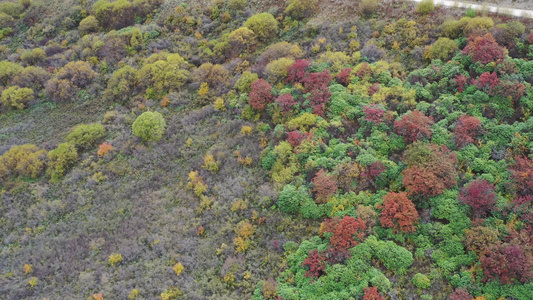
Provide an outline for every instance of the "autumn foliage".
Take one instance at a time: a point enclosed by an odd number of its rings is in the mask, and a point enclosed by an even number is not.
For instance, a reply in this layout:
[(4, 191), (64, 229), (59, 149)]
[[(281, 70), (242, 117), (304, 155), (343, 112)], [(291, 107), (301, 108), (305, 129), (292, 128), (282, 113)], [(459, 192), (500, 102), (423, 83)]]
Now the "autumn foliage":
[(383, 122), (385, 113), (385, 110), (375, 106), (366, 106), (362, 108), (365, 115), (364, 121), (365, 119), (365, 121), (373, 123), (377, 125)]
[(405, 154), (405, 160), (409, 167), (402, 172), (403, 178), (402, 184), (407, 188), (409, 196), (426, 197), (430, 197), (437, 196), (453, 186), (457, 184), (457, 161), (456, 154), (452, 152), (444, 145), (440, 146), (433, 144), (426, 144), (418, 142), (409, 146)]
[(346, 251), (350, 248), (358, 244), (363, 241), (366, 236), (365, 229), (366, 231), (366, 225), (364, 221), (359, 218), (355, 219), (354, 217), (348, 216), (344, 216), (339, 222), (339, 218), (333, 218), (332, 223), (326, 231), (330, 231), (334, 234), (330, 238), (331, 245), (338, 251)]
[(415, 224), (417, 223), (419, 216), (414, 204), (407, 198), (407, 194), (403, 192), (398, 193), (390, 192), (383, 197), (383, 203), (380, 207), (382, 208), (380, 219), (382, 226), (392, 228), (397, 232), (401, 231), (405, 233), (412, 232), (416, 230)]
[(297, 103), (294, 98), (291, 94), (282, 94), (284, 95), (280, 95), (276, 100), (276, 102), (280, 108), (283, 112), (290, 112), (292, 109)]
[(485, 180), (475, 180), (462, 189), (459, 198), (462, 202), (472, 207), (474, 216), (479, 217), (485, 215), (493, 209), (496, 203), (496, 195), (494, 190), (494, 186), (489, 182)]
[(363, 300), (382, 300), (384, 299), (379, 293), (376, 287), (368, 287), (364, 289), (364, 293)]
[(471, 300), (474, 298), (467, 292), (469, 291), (465, 288), (461, 288), (463, 289), (455, 289), (455, 290), (450, 296), (450, 300)]
[(336, 191), (338, 187), (334, 177), (325, 172), (322, 168), (321, 170), (317, 172), (313, 180), (314, 187), (313, 191), (315, 192), (316, 200), (317, 203), (323, 203), (327, 201), (329, 197), (331, 197)]
[(251, 87), (251, 91), (249, 95), (249, 103), (252, 108), (258, 111), (261, 111), (265, 109), (267, 105), (273, 101), (273, 96), (271, 92), (272, 87), (269, 83), (262, 79), (260, 79), (252, 83)]
[(309, 252), (308, 256), (302, 264), (302, 266), (307, 267), (307, 271), (305, 274), (306, 277), (313, 277), (318, 278), (326, 274), (326, 259), (325, 255), (321, 253), (316, 249)]
[(511, 178), (513, 181), (519, 195), (531, 195), (533, 192), (533, 160), (528, 158), (524, 156), (518, 156), (514, 158), (515, 164), (511, 168)]
[(476, 138), (479, 134), (482, 128), (481, 122), (478, 118), (470, 116), (463, 114), (458, 120), (454, 131), (455, 137), (455, 143), (458, 148), (461, 148), (465, 146), (474, 142)]
[(292, 65), (287, 68), (288, 70), (288, 76), (286, 80), (287, 83), (292, 83), (290, 84), (299, 83), (303, 83), (303, 82), (307, 75), (307, 69), (310, 65), (311, 64), (309, 60), (296, 60)]
[(412, 143), (421, 139), (430, 139), (432, 134), (431, 131), (431, 127), (434, 123), (433, 118), (425, 115), (421, 112), (417, 110), (405, 115), (399, 120), (394, 122), (394, 129), (396, 133), (404, 137), (405, 143)]
[(322, 72), (309, 74), (305, 81), (304, 85), (305, 89), (303, 92), (310, 93), (309, 99), (311, 105), (313, 109), (313, 113), (320, 116), (324, 116), (325, 112), (325, 106), (330, 100), (330, 93), (329, 86), (332, 79), (331, 75), (328, 69), (327, 69)]
[(515, 244), (510, 244), (506, 243), (493, 245), (487, 249), (484, 255), (480, 259), (485, 276), (483, 281), (499, 281), (503, 284), (507, 284), (516, 280), (523, 283), (527, 282), (533, 277), (531, 254), (525, 251), (522, 246)]
[(497, 64), (503, 61), (505, 57), (505, 53), (504, 48), (500, 47), (494, 38), (490, 33), (488, 33), (482, 36), (469, 37), (467, 45), (464, 49), (462, 53), (468, 55), (472, 56), (473, 62), (479, 62), (483, 64), (487, 64), (491, 62), (495, 62)]

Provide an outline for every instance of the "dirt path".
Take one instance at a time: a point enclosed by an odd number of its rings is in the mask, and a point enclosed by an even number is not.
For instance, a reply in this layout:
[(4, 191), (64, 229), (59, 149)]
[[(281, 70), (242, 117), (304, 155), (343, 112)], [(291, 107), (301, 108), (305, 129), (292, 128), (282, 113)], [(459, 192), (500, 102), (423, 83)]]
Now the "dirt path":
[[(435, 5), (441, 5), (450, 7), (471, 8), (477, 10), (484, 10), (489, 12), (510, 15), (518, 17), (529, 18), (533, 19), (533, 10), (526, 10), (513, 8), (496, 6), (492, 5), (482, 5), (456, 1), (444, 0), (434, 0)], [(424, 0), (407, 0), (414, 2), (421, 2)]]

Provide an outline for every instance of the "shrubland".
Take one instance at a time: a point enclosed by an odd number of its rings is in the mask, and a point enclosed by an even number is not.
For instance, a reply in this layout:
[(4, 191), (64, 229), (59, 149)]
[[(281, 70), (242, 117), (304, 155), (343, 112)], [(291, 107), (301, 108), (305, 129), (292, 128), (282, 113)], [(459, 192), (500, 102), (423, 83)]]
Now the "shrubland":
[(230, 0), (174, 1), (148, 0), (20, 1), (0, 3), (0, 241), (0, 298), (13, 299), (394, 299), (531, 299), (533, 272), (533, 97), (533, 24), (529, 20), (435, 6), (431, 0), (419, 4), (361, 0), (347, 3), (307, 0), (273, 1)]

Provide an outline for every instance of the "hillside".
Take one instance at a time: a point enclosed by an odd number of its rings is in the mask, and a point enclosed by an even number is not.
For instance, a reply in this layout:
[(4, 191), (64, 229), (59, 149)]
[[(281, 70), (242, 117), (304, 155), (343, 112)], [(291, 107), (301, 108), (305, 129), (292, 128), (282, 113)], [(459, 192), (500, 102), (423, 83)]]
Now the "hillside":
[(214, 0), (192, 1), (148, 0), (24, 0), (0, 2), (0, 299), (276, 299), (364, 299), (529, 300), (533, 294), (533, 20), (437, 6), (428, 1), (421, 3), (384, 0)]

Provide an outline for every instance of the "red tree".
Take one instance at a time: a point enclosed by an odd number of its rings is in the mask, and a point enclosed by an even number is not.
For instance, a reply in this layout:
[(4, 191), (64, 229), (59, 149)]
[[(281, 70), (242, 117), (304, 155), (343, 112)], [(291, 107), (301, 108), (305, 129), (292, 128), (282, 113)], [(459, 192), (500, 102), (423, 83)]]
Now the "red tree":
[(483, 281), (499, 280), (503, 284), (511, 283), (515, 280), (524, 283), (528, 282), (533, 277), (531, 260), (531, 254), (526, 253), (520, 245), (506, 243), (506, 244), (491, 245), (480, 259), (485, 276)]
[(367, 287), (364, 289), (364, 293), (363, 300), (384, 300), (384, 299), (379, 293), (376, 287)]
[(317, 172), (313, 180), (314, 188), (313, 190), (316, 194), (316, 203), (323, 203), (327, 201), (329, 197), (333, 195), (336, 191), (338, 187), (334, 177), (328, 174), (322, 169), (318, 172)]
[(380, 162), (382, 161), (377, 161), (367, 166), (369, 167), (365, 168), (361, 174), (361, 178), (365, 180), (367, 184), (374, 186), (376, 180), (378, 176), (382, 174), (386, 169), (386, 167)]
[(495, 94), (496, 89), (498, 86), (500, 82), (499, 78), (497, 76), (496, 72), (485, 72), (480, 75), (478, 79), (472, 79), (472, 84), (475, 85), (484, 92), (492, 96)]
[(479, 217), (486, 215), (486, 213), (491, 211), (494, 207), (496, 203), (496, 195), (494, 190), (494, 186), (489, 182), (485, 180), (476, 180), (469, 183), (466, 187), (462, 189), (459, 196), (459, 200), (468, 205), (472, 207), (474, 216)]
[(393, 228), (396, 233), (400, 231), (406, 233), (415, 231), (416, 229), (415, 225), (418, 221), (419, 215), (413, 203), (407, 197), (406, 193), (402, 192), (398, 193), (390, 192), (383, 197), (383, 205), (380, 206), (382, 209), (380, 218), (381, 224), (385, 227)]
[(336, 77), (336, 81), (341, 84), (345, 86), (349, 85), (349, 81), (352, 70), (351, 68), (343, 68)]
[(284, 95), (280, 95), (276, 100), (276, 102), (283, 112), (290, 112), (292, 109), (297, 103), (294, 98), (291, 94), (282, 94)]
[(505, 52), (503, 48), (499, 46), (496, 41), (490, 33), (488, 33), (482, 36), (469, 37), (467, 45), (461, 53), (472, 56), (473, 62), (480, 62), (484, 64), (487, 64), (491, 62), (500, 63), (504, 60), (505, 56)]
[(377, 125), (382, 123), (384, 119), (385, 112), (386, 111), (375, 106), (364, 106), (363, 109), (365, 116), (364, 120), (370, 122), (371, 122)]
[(399, 120), (394, 122), (394, 129), (396, 133), (404, 137), (405, 143), (411, 143), (424, 138), (430, 139), (432, 134), (431, 131), (431, 127), (434, 123), (433, 119), (432, 117), (428, 117), (421, 112), (416, 110), (408, 114), (406, 114)]
[(314, 277), (318, 278), (326, 274), (326, 257), (316, 249), (309, 252), (308, 256), (302, 264), (303, 267), (308, 267), (308, 271), (305, 274), (306, 277)]
[(458, 148), (461, 148), (465, 146), (474, 142), (477, 136), (482, 129), (481, 122), (478, 118), (470, 116), (463, 114), (458, 120), (454, 131), (455, 135), (455, 143)]
[(371, 96), (380, 90), (380, 83), (377, 82), (373, 84), (372, 85), (369, 89), (368, 92), (369, 96)]
[(505, 98), (511, 97), (511, 98), (515, 103), (516, 104), (525, 93), (526, 91), (526, 87), (523, 83), (504, 80), (505, 81), (501, 81), (497, 89), (497, 94)]
[(349, 216), (344, 216), (342, 220), (336, 225), (333, 230), (333, 234), (330, 238), (330, 242), (333, 247), (338, 251), (346, 251), (350, 248), (358, 244), (363, 241), (366, 236), (365, 229), (366, 231), (366, 223), (359, 218), (357, 220), (353, 217)]
[(301, 143), (305, 138), (305, 136), (298, 131), (292, 131), (288, 133), (288, 136), (287, 141), (292, 145), (290, 146), (296, 147), (300, 145)]
[(430, 197), (437, 196), (453, 186), (457, 184), (457, 160), (456, 155), (445, 146), (440, 146), (433, 144), (425, 144), (421, 142), (417, 142), (407, 147), (405, 154), (405, 161), (409, 166), (402, 172), (403, 178), (402, 184), (408, 189), (409, 196), (426, 197)]
[(259, 79), (251, 84), (251, 91), (249, 95), (249, 103), (252, 108), (258, 111), (261, 111), (265, 109), (267, 104), (272, 103), (273, 99), (273, 96), (271, 92), (272, 87), (269, 83), (262, 79)]
[(462, 288), (464, 289), (455, 289), (455, 290), (450, 296), (449, 300), (472, 300), (473, 298), (474, 297), (470, 295), (466, 288)]
[(310, 61), (308, 60), (296, 60), (292, 65), (287, 68), (288, 72), (288, 76), (286, 80), (286, 82), (291, 84), (298, 83), (303, 83), (303, 82), (306, 77), (307, 73), (307, 69), (310, 65)]
[(530, 159), (524, 156), (518, 156), (514, 158), (515, 164), (510, 168), (511, 174), (511, 178), (513, 181), (519, 195), (529, 195), (533, 194), (533, 160)]
[(468, 82), (468, 77), (465, 76), (461, 74), (462, 75), (457, 75), (454, 80), (454, 83), (457, 88), (458, 91), (462, 93), (463, 92), (465, 87)]
[(330, 93), (329, 86), (332, 79), (328, 68), (322, 72), (315, 73), (311, 73), (304, 81), (305, 93), (310, 93), (309, 99), (310, 103), (313, 108), (313, 113), (323, 117), (325, 113), (325, 106), (330, 100)]

